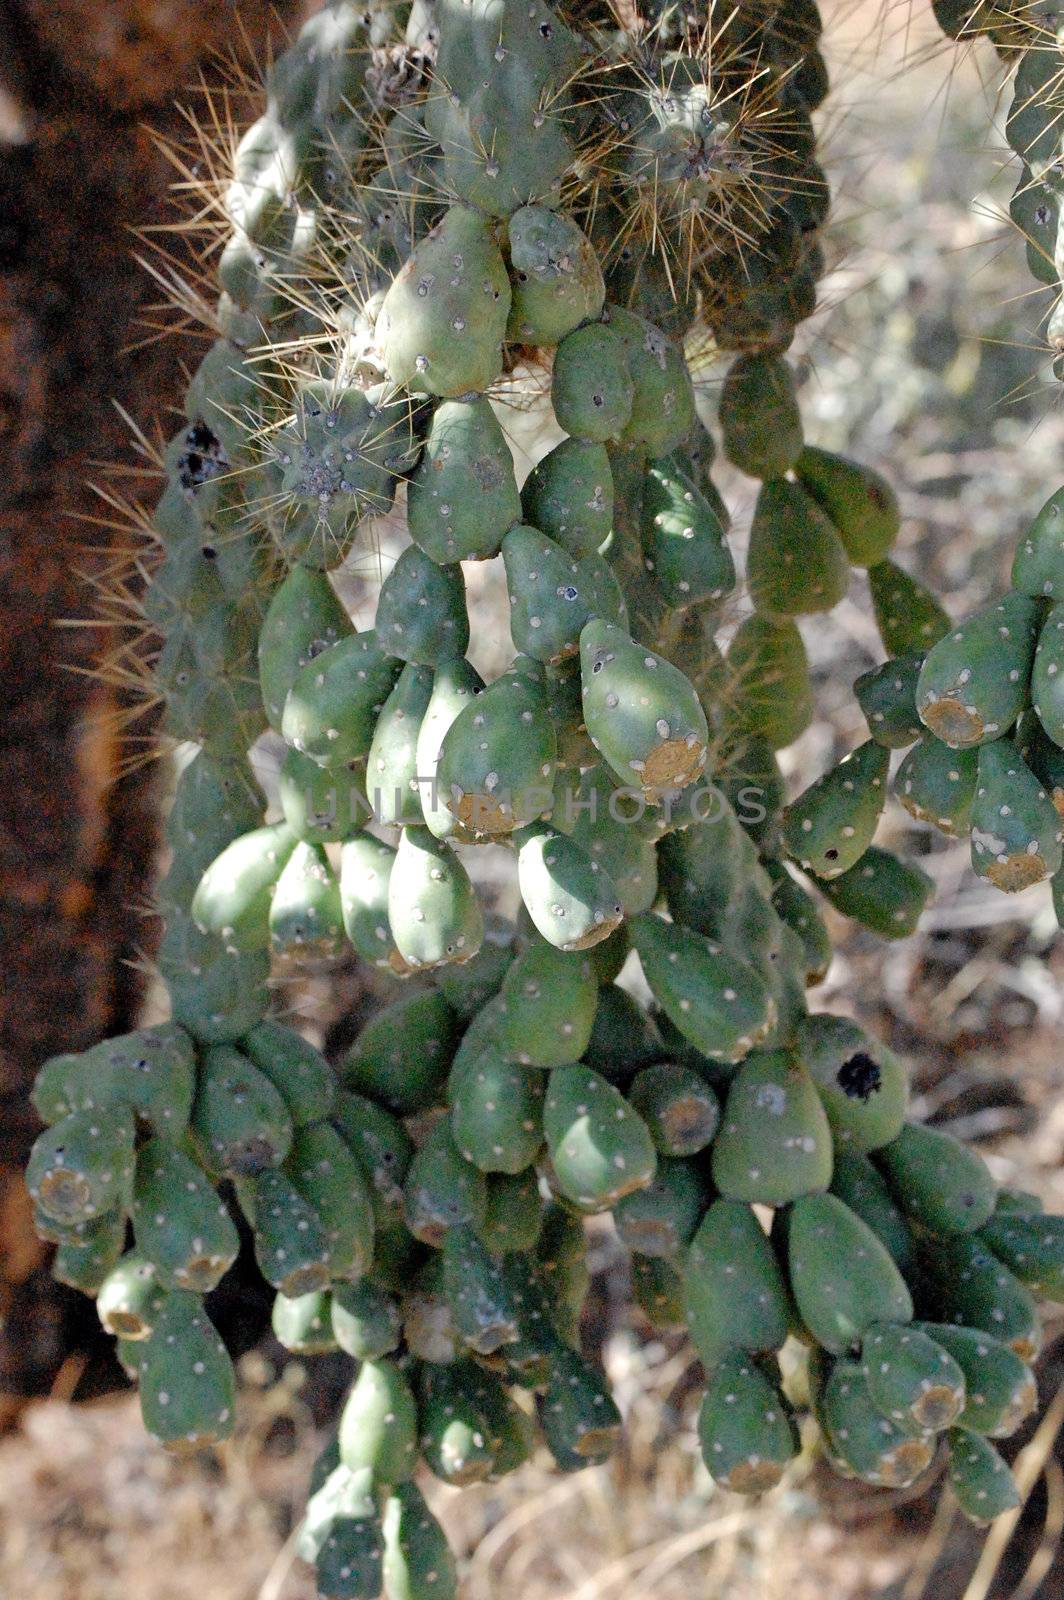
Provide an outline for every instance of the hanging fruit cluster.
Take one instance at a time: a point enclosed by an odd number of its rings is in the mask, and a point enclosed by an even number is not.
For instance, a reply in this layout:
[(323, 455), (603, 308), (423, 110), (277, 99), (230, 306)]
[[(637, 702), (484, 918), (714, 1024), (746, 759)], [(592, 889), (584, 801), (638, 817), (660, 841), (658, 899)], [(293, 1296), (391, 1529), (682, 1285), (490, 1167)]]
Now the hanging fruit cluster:
[[(633, 1297), (654, 1326), (687, 1329), (707, 1374), (699, 1437), (713, 1478), (746, 1493), (776, 1484), (798, 1451), (797, 1413), (809, 1411), (838, 1470), (876, 1484), (910, 1484), (944, 1446), (961, 1507), (982, 1522), (1015, 1503), (1015, 1485), (994, 1446), (1035, 1404), (1036, 1296), (1064, 1299), (1064, 1228), (1025, 1194), (997, 1192), (981, 1160), (944, 1133), (907, 1121), (904, 1067), (854, 1023), (806, 1006), (832, 955), (814, 895), (890, 939), (912, 931), (932, 888), (926, 874), (875, 844), (894, 750), (911, 746), (892, 787), (912, 814), (971, 840), (975, 871), (1009, 891), (1060, 873), (1064, 772), (1062, 491), (1038, 514), (1003, 602), (955, 629), (931, 595), (890, 559), (899, 510), (880, 475), (805, 442), (785, 347), (814, 301), (826, 193), (808, 117), (825, 90), (816, 11), (803, 0), (736, 8), (712, 42), (676, 6), (621, 25), (602, 7), (568, 21), (539, 0), (442, 0), (434, 7), (329, 5), (270, 71), (266, 111), (236, 150), (212, 346), (188, 389), (186, 422), (167, 449), (143, 619), (168, 735), (195, 748), (176, 783), (159, 961), (173, 1020), (44, 1064), (29, 1188), (60, 1277), (92, 1294), (140, 1391), (148, 1430), (178, 1451), (225, 1439), (233, 1424), (233, 1369), (203, 1304), (237, 1256), (233, 1205), (248, 1219), (281, 1341), (301, 1354), (341, 1348), (359, 1363), (337, 1436), (318, 1462), (300, 1544), (326, 1597), (453, 1595), (455, 1564), (412, 1476), (419, 1461), (452, 1485), (497, 1477), (526, 1459), (540, 1436), (563, 1471), (606, 1459), (621, 1430), (615, 1402), (578, 1343), (588, 1273), (582, 1217), (608, 1211), (631, 1255)], [(864, 568), (888, 660), (855, 685), (870, 737), (788, 805), (776, 754), (810, 722), (813, 691), (798, 619), (830, 610), (848, 590), (852, 567)], [(335, 1066), (268, 1012), (271, 959), (321, 962), (347, 949), (408, 984)], [(760, 483), (744, 580), (753, 606), (723, 654), (715, 639), (738, 581), (682, 337), (694, 321), (735, 356), (719, 397), (723, 453)], [(373, 627), (356, 631), (329, 578), (394, 502), (410, 538), (381, 585)], [(471, 665), (465, 564), (499, 557), (505, 570), (513, 660), (490, 684)], [(519, 485), (500, 417), (525, 383), (546, 390), (563, 438)], [(511, 851), (522, 910), (514, 927), (483, 908), (468, 865), (490, 846)], [(268, 728), (286, 748), (270, 820), (248, 753)], [(778, 1353), (805, 1349), (805, 1386), (783, 1381)]]

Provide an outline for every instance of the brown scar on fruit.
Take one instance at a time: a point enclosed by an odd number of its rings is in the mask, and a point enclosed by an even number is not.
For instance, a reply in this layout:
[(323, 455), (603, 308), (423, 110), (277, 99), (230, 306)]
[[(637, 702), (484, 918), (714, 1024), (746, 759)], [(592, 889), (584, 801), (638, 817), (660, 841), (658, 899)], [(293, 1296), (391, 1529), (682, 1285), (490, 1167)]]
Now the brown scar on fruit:
[(954, 748), (979, 743), (985, 731), (983, 720), (975, 709), (955, 695), (946, 694), (938, 697), (922, 708), (921, 715), (926, 726), (945, 743)]

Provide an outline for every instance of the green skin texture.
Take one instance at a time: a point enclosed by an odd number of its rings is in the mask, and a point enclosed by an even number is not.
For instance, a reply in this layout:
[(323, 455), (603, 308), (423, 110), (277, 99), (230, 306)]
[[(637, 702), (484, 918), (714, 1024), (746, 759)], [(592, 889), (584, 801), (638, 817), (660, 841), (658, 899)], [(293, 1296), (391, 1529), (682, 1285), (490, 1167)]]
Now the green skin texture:
[(613, 477), (608, 454), (603, 444), (591, 440), (567, 438), (544, 456), (531, 471), (521, 491), (521, 510), (525, 521), (553, 539), (577, 559), (593, 554), (601, 548), (612, 532), (614, 501)]
[(232, 1432), (235, 1398), (235, 1381), (232, 1363), (204, 1309), (201, 1297), (186, 1293), (167, 1295), (151, 1338), (145, 1342), (139, 1366), (141, 1409), (146, 1431), (175, 1453), (185, 1453), (222, 1441)]
[(418, 777), (422, 812), (425, 824), (437, 838), (465, 837), (458, 819), (445, 803), (437, 779), (441, 746), (448, 729), (469, 702), (485, 686), (479, 674), (465, 658), (455, 658), (441, 665), (434, 674), (431, 694), (419, 727), (416, 751), (416, 772)]
[(624, 909), (617, 889), (605, 871), (571, 839), (543, 822), (522, 830), (514, 838), (518, 851), (518, 883), (524, 905), (540, 934), (551, 944), (565, 951), (584, 950), (608, 937), (621, 923)]
[(284, 1099), (269, 1077), (258, 1070), (244, 1054), (232, 1046), (219, 1046), (204, 1052), (190, 1130), (199, 1153), (211, 1170), (235, 1176), (248, 1176), (283, 1162), (292, 1143), (293, 1127)]
[(923, 730), (916, 709), (915, 697), (917, 680), (924, 660), (924, 652), (916, 651), (897, 656), (857, 678), (854, 684), (854, 693), (868, 724), (871, 737), (889, 749), (906, 749), (921, 737)]
[(682, 788), (697, 777), (705, 765), (708, 729), (704, 712), (692, 685), (676, 667), (654, 652), (637, 644), (618, 626), (598, 620), (588, 622), (580, 636), (582, 698), (585, 722), (593, 743), (623, 785), (642, 789), (651, 801), (656, 801), (663, 790)]
[(501, 427), (489, 403), (481, 395), (469, 399), (444, 401), (435, 410), (421, 458), (408, 483), (408, 527), (415, 544), (434, 561), (443, 564), (457, 561), (486, 559), (496, 554), (506, 531), (520, 519), (522, 507), (515, 480), (512, 456)]
[(908, 1123), (899, 1136), (878, 1153), (877, 1161), (903, 1210), (935, 1233), (975, 1232), (989, 1219), (994, 1207), (994, 1183), (982, 1159), (943, 1131)]
[(252, 1220), (257, 1264), (266, 1280), (285, 1296), (294, 1297), (327, 1287), (331, 1274), (332, 1241), (324, 1223), (313, 1205), (305, 1199), (286, 1175), (275, 1170), (265, 1170), (253, 1179), (241, 1195), (241, 1202)]
[(775, 1022), (774, 1003), (754, 969), (694, 932), (650, 915), (632, 919), (632, 934), (651, 992), (671, 1022), (694, 1047), (713, 1061), (738, 1062), (765, 1037)]
[(1037, 1404), (1037, 1389), (1032, 1371), (1016, 1352), (986, 1332), (973, 1328), (942, 1323), (924, 1323), (919, 1326), (952, 1357), (963, 1373), (966, 1391), (966, 1403), (958, 1418), (958, 1425), (989, 1437), (1009, 1436)]
[(149, 1124), (153, 1131), (177, 1138), (188, 1124), (195, 1088), (195, 1053), (189, 1035), (173, 1024), (160, 1024), (108, 1040), (81, 1054), (66, 1054), (48, 1059), (41, 1068), (31, 1097), (35, 1109), (44, 1122), (53, 1123), (75, 1111), (109, 1107), (125, 1107)]
[(439, 1248), (447, 1228), (467, 1225), (477, 1227), (483, 1219), (486, 1207), (486, 1188), (483, 1172), (464, 1159), (453, 1140), (448, 1118), (438, 1123), (427, 1140), (415, 1154), (406, 1174), (404, 1193), (407, 1226), (414, 1237)]
[(782, 749), (798, 738), (812, 720), (814, 706), (808, 660), (801, 634), (793, 620), (773, 619), (756, 613), (740, 623), (726, 655), (732, 715), (744, 732), (763, 736), (772, 750)]
[(370, 1267), (373, 1253), (374, 1219), (371, 1197), (357, 1161), (339, 1134), (327, 1122), (320, 1122), (298, 1130), (284, 1170), (303, 1199), (313, 1207), (326, 1232), (329, 1243), (329, 1266), (332, 1278), (358, 1281)]
[(536, 205), (517, 210), (509, 221), (510, 266), (514, 281), (507, 337), (513, 342), (537, 346), (554, 346), (582, 323), (597, 320), (605, 302), (605, 287), (600, 266), (592, 244), (571, 220)]
[(836, 1149), (863, 1154), (890, 1143), (902, 1132), (909, 1089), (904, 1068), (891, 1050), (848, 1019), (824, 1013), (807, 1016), (797, 1025), (795, 1050), (812, 1078), (827, 1115)]
[(1058, 602), (1050, 611), (1042, 624), (1032, 670), (1030, 690), (1033, 708), (1048, 738), (1058, 747), (1064, 747), (1064, 644), (1064, 604)]
[(461, 823), (476, 833), (501, 835), (536, 819), (549, 805), (557, 743), (541, 685), (514, 670), (496, 681), (462, 709), (442, 738), (436, 778), (440, 798)]
[(861, 1358), (868, 1389), (874, 1404), (897, 1428), (917, 1434), (941, 1431), (962, 1416), (966, 1400), (966, 1382), (963, 1370), (945, 1348), (922, 1330), (899, 1324), (879, 1324), (869, 1329), (862, 1340)]
[(611, 1453), (620, 1435), (621, 1417), (597, 1371), (576, 1352), (562, 1348), (555, 1356), (539, 1408), (540, 1423), (548, 1446), (557, 1464), (564, 1470), (575, 1470), (594, 1461), (604, 1459)]
[(1030, 596), (1058, 599), (1064, 595), (1064, 490), (1057, 490), (1043, 506), (1017, 549), (1012, 566), (1011, 581), (1013, 589)]
[(930, 1241), (921, 1254), (928, 1307), (937, 1319), (980, 1329), (1009, 1345), (1024, 1361), (1032, 1361), (1041, 1349), (1041, 1332), (1035, 1300), (1028, 1289), (974, 1236), (957, 1234)]
[(845, 1148), (836, 1149), (831, 1191), (862, 1219), (885, 1247), (904, 1273), (910, 1274), (915, 1264), (915, 1249), (913, 1237), (901, 1211), (895, 1202), (884, 1178), (870, 1160)]
[(722, 601), (735, 587), (735, 567), (724, 529), (713, 506), (690, 480), (669, 469), (668, 464), (656, 463), (649, 468), (645, 482), (641, 514), (641, 532), (644, 564), (668, 605), (679, 609)]
[(128, 1199), (134, 1166), (134, 1124), (129, 1112), (115, 1111), (106, 1120), (91, 1112), (73, 1112), (44, 1132), (34, 1144), (26, 1174), (27, 1191), (37, 1207), (59, 1225), (71, 1225), (90, 1221)]
[(698, 1434), (703, 1461), (711, 1475), (722, 1488), (741, 1493), (759, 1493), (777, 1484), (798, 1451), (798, 1435), (778, 1388), (773, 1384), (750, 1355), (733, 1352), (725, 1357), (709, 1379), (698, 1416)]
[(846, 551), (833, 524), (799, 484), (777, 478), (762, 485), (755, 508), (747, 560), (747, 584), (756, 609), (771, 616), (782, 617), (812, 614), (830, 610), (844, 597), (849, 585), (850, 568)]
[(1030, 597), (1013, 593), (967, 620), (932, 646), (922, 667), (917, 687), (917, 710), (926, 727), (954, 749), (980, 745), (1004, 735), (1025, 709), (1038, 630), (1039, 606)]
[(112, 1270), (101, 1285), (97, 1295), (97, 1312), (104, 1331), (136, 1341), (150, 1337), (166, 1293), (159, 1284), (153, 1265), (137, 1253), (128, 1253)]
[(799, 1060), (782, 1051), (754, 1053), (740, 1068), (730, 1086), (712, 1156), (713, 1180), (718, 1191), (727, 1198), (779, 1206), (829, 1186), (832, 1170), (832, 1142), (828, 1120), (812, 1079)]
[(881, 1414), (872, 1402), (859, 1362), (841, 1359), (831, 1371), (819, 1400), (818, 1419), (833, 1453), (857, 1478), (877, 1486), (900, 1488), (912, 1483), (930, 1463), (933, 1455), (933, 1443), (900, 1430)]
[(627, 617), (624, 602), (618, 583), (607, 563), (594, 554), (577, 561), (552, 540), (526, 525), (517, 525), (504, 537), (502, 550), (510, 604), (510, 626), (515, 648), (544, 663), (557, 664), (579, 653), (582, 628), (592, 617), (623, 624)]
[(331, 766), (368, 755), (377, 718), (401, 670), (401, 662), (381, 652), (374, 629), (340, 641), (298, 670), (286, 700), (282, 720), (282, 732), (286, 741), (318, 763)]
[(448, 1230), (443, 1243), (443, 1283), (457, 1332), (469, 1347), (478, 1354), (489, 1355), (518, 1338), (519, 1310), (499, 1263), (471, 1228), (453, 1228)]
[(926, 652), (950, 630), (950, 618), (928, 589), (888, 558), (871, 567), (868, 573), (871, 596), (876, 623), (885, 649), (892, 658), (912, 652)]
[(1036, 776), (1028, 768), (1011, 740), (998, 740), (980, 747), (971, 813), (971, 859), (974, 870), (1004, 891), (1015, 892), (1054, 875), (1061, 866), (1063, 832), (1059, 813)]
[(333, 1285), (331, 1297), (331, 1324), (333, 1337), (339, 1348), (360, 1361), (377, 1361), (398, 1347), (401, 1333), (398, 1308), (393, 1298), (364, 1278), (360, 1283)]
[(895, 775), (893, 791), (900, 802), (915, 819), (929, 823), (951, 837), (963, 836), (970, 831), (972, 804), (976, 789), (977, 754), (975, 750), (952, 750), (926, 731), (912, 747)]
[(913, 1307), (908, 1288), (891, 1256), (864, 1222), (834, 1195), (818, 1194), (799, 1198), (789, 1215), (787, 1244), (789, 1281), (803, 1321), (822, 1347), (839, 1355), (861, 1340), (872, 1325), (879, 1322), (906, 1323), (912, 1319)]
[(344, 942), (339, 888), (328, 857), (321, 846), (299, 841), (278, 879), (271, 900), (268, 924), (271, 950), (275, 956), (300, 957), (330, 956), (337, 953)]
[(371, 1098), (375, 1103), (399, 1116), (439, 1103), (439, 1092), (446, 1080), (457, 1043), (456, 1018), (442, 995), (431, 991), (418, 991), (400, 997), (368, 1021), (342, 1063), (341, 1078), (345, 1088)]
[(497, 1253), (528, 1252), (535, 1248), (542, 1226), (542, 1214), (537, 1175), (534, 1168), (528, 1167), (517, 1173), (492, 1173), (487, 1186), (487, 1209), (480, 1233), (487, 1247)]
[(500, 991), (499, 1045), (504, 1054), (525, 1065), (548, 1069), (571, 1064), (581, 1058), (591, 1037), (598, 992), (590, 964), (585, 954), (562, 952), (543, 942), (530, 945), (511, 965)]
[(622, 1242), (631, 1251), (647, 1256), (677, 1261), (694, 1236), (709, 1199), (705, 1177), (693, 1162), (659, 1156), (651, 1183), (622, 1197), (613, 1208), (614, 1222)]
[(652, 458), (666, 456), (683, 444), (696, 424), (696, 411), (692, 381), (680, 348), (650, 322), (627, 309), (610, 304), (603, 315), (608, 327), (623, 340), (633, 385), (632, 410), (619, 435), (619, 442), (627, 448), (643, 447)]
[(645, 1186), (653, 1179), (656, 1165), (656, 1151), (645, 1124), (616, 1088), (588, 1067), (571, 1066), (556, 1068), (550, 1076), (543, 1108), (543, 1130), (555, 1185), (562, 1196), (581, 1211), (591, 1213), (610, 1209), (621, 1197)]
[(167, 1288), (205, 1294), (216, 1286), (237, 1257), (240, 1242), (235, 1225), (199, 1165), (169, 1143), (159, 1138), (146, 1144), (138, 1151), (131, 1210), (138, 1252), (152, 1262), (161, 1285)]
[(361, 1368), (346, 1402), (340, 1421), (340, 1452), (342, 1463), (354, 1472), (364, 1468), (372, 1472), (375, 1483), (395, 1486), (411, 1478), (416, 1458), (417, 1420), (416, 1405), (408, 1383), (394, 1362), (383, 1360), (366, 1361)]
[(556, 351), (552, 377), (551, 399), (557, 421), (564, 431), (579, 440), (601, 443), (620, 438), (631, 417), (635, 390), (624, 340), (609, 327), (597, 324), (576, 330), (565, 338)]
[(962, 1428), (955, 1428), (949, 1434), (948, 1476), (951, 1488), (964, 1515), (981, 1527), (1006, 1512), (1015, 1509), (1020, 1503), (1020, 1494), (1014, 1478), (1003, 1460), (987, 1441)]
[(426, 827), (408, 827), (402, 832), (389, 883), (388, 917), (397, 951), (404, 962), (413, 970), (433, 969), (472, 958), (480, 948), (483, 936), (483, 917), (475, 891), (463, 864), (447, 843), (436, 839)]
[(286, 824), (280, 823), (254, 830), (228, 845), (206, 871), (194, 896), (191, 909), (198, 928), (203, 932), (220, 936), (231, 950), (252, 952), (267, 948), (269, 943), (269, 909), (278, 880), (299, 841)]
[(733, 1352), (756, 1352), (780, 1349), (788, 1334), (791, 1315), (789, 1297), (777, 1258), (752, 1209), (739, 1202), (722, 1199), (712, 1202), (688, 1250), (683, 1266), (685, 1317), (692, 1342), (708, 1372), (726, 1355)]
[(872, 841), (886, 798), (889, 755), (885, 747), (869, 739), (800, 795), (788, 808), (783, 821), (783, 837), (786, 847), (801, 866), (821, 878), (835, 878), (856, 864)]
[(1064, 1297), (1064, 1228), (1059, 1217), (1036, 1214), (1002, 1214), (999, 1209), (979, 1231), (979, 1238), (1014, 1274), (1017, 1278), (1041, 1298), (1061, 1302)]
[(692, 1069), (676, 1063), (662, 1062), (645, 1068), (636, 1075), (629, 1091), (629, 1099), (646, 1124), (657, 1149), (661, 1155), (678, 1157), (696, 1155), (710, 1144), (720, 1124), (720, 1105), (711, 1087)]
[(721, 428), (724, 453), (742, 472), (762, 480), (782, 478), (797, 463), (803, 447), (802, 427), (791, 368), (778, 356), (747, 355), (738, 357), (729, 368), (721, 390), (718, 417)]
[(297, 1128), (327, 1117), (335, 1104), (336, 1084), (332, 1070), (324, 1056), (298, 1033), (275, 1022), (263, 1021), (242, 1040), (241, 1048), (259, 1071), (269, 1078), (283, 1099), (293, 1126)]
[(456, 1600), (458, 1585), (456, 1566), (444, 1533), (415, 1484), (407, 1481), (395, 1487), (386, 1502), (383, 1519), (384, 1548), (383, 1571), (385, 1590), (389, 1600), (421, 1600), (429, 1585), (436, 1600)]
[(849, 871), (832, 880), (821, 880), (819, 886), (836, 909), (886, 938), (904, 938), (913, 932), (933, 888), (933, 881), (921, 870), (873, 844)]
[(396, 853), (393, 847), (366, 832), (358, 832), (341, 847), (339, 881), (341, 912), (346, 936), (360, 957), (375, 967), (400, 974), (406, 970), (406, 964), (397, 949), (388, 918), (388, 890)]
[(894, 492), (883, 477), (868, 467), (827, 451), (806, 445), (794, 464), (796, 473), (806, 492), (813, 497), (836, 527), (849, 559), (854, 565), (869, 568), (884, 560), (895, 542), (900, 526), (900, 515)]
[(337, 1348), (331, 1321), (331, 1296), (326, 1292), (318, 1291), (290, 1299), (280, 1295), (274, 1297), (271, 1320), (272, 1331), (280, 1343), (291, 1352), (306, 1355), (325, 1353)]
[(415, 545), (402, 552), (381, 587), (374, 624), (383, 648), (403, 660), (433, 667), (453, 657), (463, 655), (470, 641), (464, 581), (459, 565), (442, 566)]
[(431, 667), (407, 663), (377, 718), (367, 758), (366, 781), (374, 817), (385, 826), (418, 825), (423, 821), (416, 754), (420, 726), (431, 697), (434, 679)]

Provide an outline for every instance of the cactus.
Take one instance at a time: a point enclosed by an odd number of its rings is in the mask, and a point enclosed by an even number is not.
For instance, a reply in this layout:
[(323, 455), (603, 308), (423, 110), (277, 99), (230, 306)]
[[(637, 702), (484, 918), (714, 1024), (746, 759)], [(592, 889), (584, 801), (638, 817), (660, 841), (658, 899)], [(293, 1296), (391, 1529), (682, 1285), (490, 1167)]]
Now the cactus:
[[(682, 7), (560, 7), (506, 0), (405, 10), (332, 0), (269, 71), (264, 113), (236, 147), (211, 346), (187, 390), (185, 422), (166, 448), (141, 621), (166, 738), (194, 744), (170, 812), (159, 968), (173, 1020), (43, 1065), (34, 1102), (45, 1124), (27, 1175), (41, 1234), (57, 1243), (56, 1275), (91, 1294), (138, 1376), (148, 1429), (179, 1450), (219, 1441), (232, 1428), (233, 1373), (201, 1303), (237, 1257), (236, 1207), (249, 1222), (281, 1342), (303, 1355), (337, 1348), (360, 1363), (333, 1448), (322, 1457), (299, 1542), (325, 1596), (455, 1594), (457, 1569), (412, 1477), (420, 1458), (447, 1482), (490, 1481), (528, 1458), (538, 1429), (562, 1471), (607, 1458), (621, 1420), (579, 1337), (590, 1272), (583, 1214), (611, 1211), (631, 1261), (633, 1299), (653, 1326), (687, 1330), (707, 1372), (698, 1432), (708, 1470), (730, 1489), (757, 1493), (783, 1476), (797, 1440), (772, 1356), (796, 1330), (809, 1344), (811, 1410), (839, 1470), (888, 1486), (914, 1481), (944, 1430), (959, 1504), (980, 1521), (1010, 1504), (1009, 1480), (983, 1438), (1011, 1432), (1032, 1405), (1039, 1297), (1064, 1295), (1060, 1222), (996, 1191), (986, 1167), (945, 1133), (906, 1122), (906, 1068), (854, 1022), (807, 1009), (833, 954), (819, 899), (886, 939), (912, 932), (933, 888), (922, 869), (877, 845), (891, 750), (906, 751), (892, 789), (912, 818), (971, 841), (974, 871), (1008, 891), (1051, 877), (1062, 907), (1061, 495), (1047, 501), (1017, 549), (1009, 593), (959, 625), (892, 556), (901, 510), (880, 473), (806, 441), (788, 344), (815, 302), (828, 195), (810, 115), (827, 90), (815, 7), (742, 8), (720, 26), (713, 53)], [(852, 567), (861, 567), (886, 657), (853, 685), (868, 737), (820, 779), (787, 785), (777, 757), (811, 722), (815, 693), (802, 628), (849, 593)], [(270, 974), (325, 968), (345, 949), (410, 989), (371, 1015), (338, 1065), (270, 1014)], [(1055, 218), (1045, 50), (995, 12), (991, 34), (1021, 58), (1009, 137), (1028, 165), (1016, 213), (1059, 270), (1037, 195)], [(729, 360), (716, 411), (725, 457), (759, 484), (742, 594), (691, 354), (696, 315)], [(564, 434), (519, 483), (505, 409), (535, 389)], [(501, 558), (510, 626), (485, 684), (473, 563)], [(514, 926), (484, 906), (483, 846), (510, 862), (521, 910)], [(373, 517), (386, 512), (409, 539), (381, 581), (369, 575)], [(374, 614), (355, 627), (332, 574), (352, 554)], [(279, 771), (267, 802), (248, 757), (266, 728)], [(409, 72), (398, 108), (374, 84), (393, 56)]]

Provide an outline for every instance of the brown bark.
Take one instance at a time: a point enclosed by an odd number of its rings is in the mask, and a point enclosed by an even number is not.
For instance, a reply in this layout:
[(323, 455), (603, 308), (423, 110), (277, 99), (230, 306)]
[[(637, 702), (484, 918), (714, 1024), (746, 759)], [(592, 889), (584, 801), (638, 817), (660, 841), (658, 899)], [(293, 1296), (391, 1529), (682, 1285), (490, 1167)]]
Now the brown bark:
[[(133, 259), (133, 230), (170, 216), (170, 169), (147, 131), (178, 132), (174, 102), (198, 76), (221, 81), (211, 51), (240, 37), (234, 7), (213, 0), (0, 0), (0, 679), (8, 711), (0, 746), (0, 1149), (0, 1415), (4, 1396), (40, 1392), (70, 1348), (75, 1299), (50, 1287), (43, 1250), (34, 1241), (19, 1176), (37, 1127), (28, 1094), (41, 1060), (132, 1026), (142, 983), (132, 959), (151, 945), (152, 923), (142, 917), (157, 842), (157, 772), (150, 763), (125, 774), (129, 748), (114, 727), (122, 692), (92, 677), (108, 641), (100, 629), (61, 626), (92, 613), (92, 590), (83, 575), (106, 562), (107, 534), (85, 522), (102, 508), (85, 481), (97, 463), (130, 458), (129, 442), (115, 400), (144, 425), (179, 403), (183, 368), (194, 367), (200, 348), (191, 336), (140, 345), (142, 312), (158, 293)], [(264, 55), (271, 26), (302, 8), (253, 2), (239, 8), (249, 44)]]

